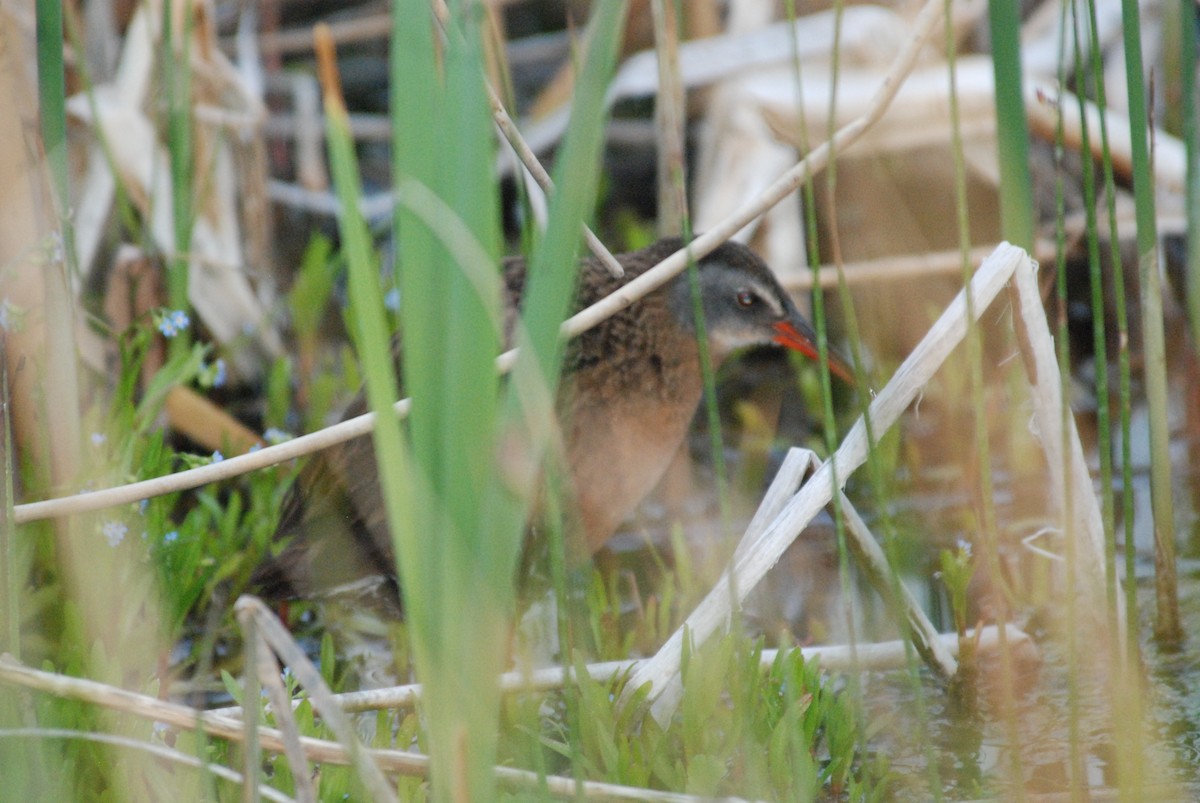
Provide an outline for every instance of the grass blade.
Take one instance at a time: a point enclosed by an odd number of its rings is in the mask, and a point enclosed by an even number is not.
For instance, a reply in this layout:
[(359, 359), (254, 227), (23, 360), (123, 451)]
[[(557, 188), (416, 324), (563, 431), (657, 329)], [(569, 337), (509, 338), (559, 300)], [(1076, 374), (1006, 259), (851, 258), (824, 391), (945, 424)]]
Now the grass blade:
[(1020, 48), (1020, 4), (1002, 0), (989, 0), (989, 23), (995, 79), (995, 95), (1000, 183), (1001, 231), (1004, 238), (1028, 251), (1033, 247), (1034, 235), (1032, 179), (1029, 165), (1028, 138), (1021, 77)]
[(1146, 389), (1149, 418), (1151, 461), (1151, 498), (1155, 532), (1156, 636), (1160, 641), (1175, 642), (1182, 638), (1179, 610), (1175, 558), (1175, 534), (1169, 451), (1169, 420), (1167, 408), (1166, 353), (1159, 264), (1154, 177), (1147, 132), (1148, 118), (1142, 57), (1139, 5), (1135, 0), (1122, 0), (1122, 11), (1136, 215)]

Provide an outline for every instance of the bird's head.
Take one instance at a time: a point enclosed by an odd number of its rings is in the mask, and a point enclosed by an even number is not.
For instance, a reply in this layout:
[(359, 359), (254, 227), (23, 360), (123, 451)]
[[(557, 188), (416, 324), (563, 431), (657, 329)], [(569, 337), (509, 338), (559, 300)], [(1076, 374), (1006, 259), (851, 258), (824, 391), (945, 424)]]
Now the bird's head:
[[(766, 264), (746, 246), (728, 241), (698, 262), (699, 288), (711, 352), (717, 362), (737, 350), (753, 346), (775, 344), (796, 350), (814, 360), (819, 360), (816, 334)], [(694, 330), (695, 320), (691, 278), (686, 271), (673, 281), (669, 290), (671, 308), (685, 326)], [(849, 384), (854, 384), (853, 369), (838, 355), (829, 349), (828, 362), (831, 372)]]

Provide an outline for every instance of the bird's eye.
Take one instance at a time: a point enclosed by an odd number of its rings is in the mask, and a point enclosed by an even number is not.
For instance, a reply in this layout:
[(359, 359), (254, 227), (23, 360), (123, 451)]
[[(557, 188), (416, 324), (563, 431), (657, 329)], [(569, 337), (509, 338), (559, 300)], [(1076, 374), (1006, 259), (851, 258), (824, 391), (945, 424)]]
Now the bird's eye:
[(736, 292), (735, 299), (738, 305), (743, 308), (750, 308), (756, 303), (757, 299), (756, 295), (751, 290), (743, 289)]

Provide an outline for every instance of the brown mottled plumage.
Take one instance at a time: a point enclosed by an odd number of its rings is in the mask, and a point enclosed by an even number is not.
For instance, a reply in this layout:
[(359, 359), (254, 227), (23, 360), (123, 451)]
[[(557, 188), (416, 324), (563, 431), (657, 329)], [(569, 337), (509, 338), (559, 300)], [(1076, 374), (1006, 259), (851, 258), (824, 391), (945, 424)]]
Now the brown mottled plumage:
[[(559, 403), (566, 463), (571, 473), (568, 525), (592, 553), (599, 549), (660, 479), (682, 442), (703, 392), (690, 280), (685, 273), (572, 341), (566, 353)], [(305, 468), (285, 502), (276, 539), (291, 539), (280, 554), (258, 571), (251, 584), (268, 597), (306, 595), (370, 577), (383, 577), (395, 591), (392, 546), (379, 489), (371, 438), (362, 437), (324, 451)], [(714, 365), (742, 347), (772, 343), (787, 346), (815, 357), (814, 335), (766, 265), (745, 246), (727, 242), (699, 262), (699, 276), (709, 347)], [(618, 280), (592, 259), (583, 261), (576, 306), (581, 310), (638, 276), (681, 247), (679, 239), (668, 239), (619, 257), (627, 276)], [(525, 281), (525, 260), (510, 257), (504, 261), (506, 337), (510, 339)], [(833, 357), (830, 368), (848, 382), (851, 374), (841, 361)], [(363, 413), (367, 405), (361, 396), (347, 409), (347, 417)]]

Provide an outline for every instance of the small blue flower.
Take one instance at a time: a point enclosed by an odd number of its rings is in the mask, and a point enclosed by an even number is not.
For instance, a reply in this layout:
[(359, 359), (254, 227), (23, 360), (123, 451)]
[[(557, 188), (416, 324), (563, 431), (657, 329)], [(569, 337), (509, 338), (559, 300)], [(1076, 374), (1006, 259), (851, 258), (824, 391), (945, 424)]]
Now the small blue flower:
[(249, 448), (246, 453), (253, 453), (258, 451), (262, 449), (262, 444), (258, 443), (253, 443)]
[(138, 504), (138, 510), (139, 514), (144, 515), (148, 507), (149, 501), (148, 499), (142, 499)]
[(128, 528), (123, 522), (117, 521), (108, 521), (103, 524), (101, 530), (102, 534), (106, 539), (111, 547), (116, 547), (124, 539), (128, 532)]
[(164, 544), (168, 544), (173, 543), (178, 540), (179, 535), (176, 529), (168, 532), (163, 535), (162, 540)]
[(228, 377), (228, 369), (226, 361), (222, 358), (218, 358), (213, 363), (202, 362), (197, 377), (197, 381), (202, 388), (219, 388), (226, 384)]
[(185, 310), (169, 310), (162, 314), (158, 324), (158, 328), (163, 335), (168, 338), (172, 338), (184, 331), (190, 326), (190, 319)]
[(211, 463), (220, 463), (225, 459), (222, 453), (218, 450), (219, 451), (214, 451), (211, 457)]
[(93, 432), (90, 436), (90, 441), (94, 447), (98, 447), (104, 444), (108, 438), (103, 432)]
[(292, 439), (293, 437), (290, 432), (274, 427), (269, 427), (263, 434), (263, 439), (272, 446)]
[(386, 293), (383, 300), (386, 309), (392, 312), (396, 312), (399, 310), (400, 302), (400, 293), (398, 288), (394, 287)]

